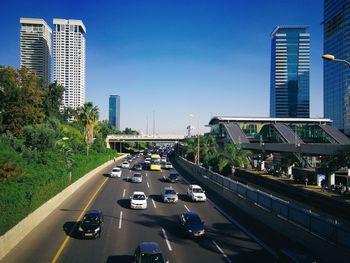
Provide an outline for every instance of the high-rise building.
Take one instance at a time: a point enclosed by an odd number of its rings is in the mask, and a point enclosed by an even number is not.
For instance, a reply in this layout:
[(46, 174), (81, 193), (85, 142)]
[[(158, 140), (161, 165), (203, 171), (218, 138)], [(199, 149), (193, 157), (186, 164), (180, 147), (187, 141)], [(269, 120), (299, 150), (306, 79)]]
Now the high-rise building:
[(63, 98), (63, 107), (76, 109), (85, 103), (85, 37), (86, 29), (82, 21), (80, 20), (53, 19), (54, 29), (54, 79), (65, 88)]
[(310, 35), (307, 31), (308, 26), (277, 26), (271, 34), (272, 39), (271, 52), (271, 76), (270, 99), (270, 117), (309, 118), (310, 114), (309, 83), (310, 49)]
[[(332, 119), (335, 127), (349, 135), (350, 133), (350, 67), (346, 64), (333, 61), (324, 61), (324, 117)], [(350, 59), (350, 0), (324, 0), (324, 20), (323, 24), (324, 28), (324, 54), (333, 54), (336, 58), (348, 60)]]
[(20, 30), (20, 66), (25, 67), (39, 76), (43, 79), (45, 85), (50, 82), (51, 44), (51, 40), (52, 30), (43, 19), (29, 18), (20, 18), (21, 29)]
[(110, 95), (109, 100), (109, 125), (117, 130), (120, 130), (120, 96), (118, 95)]

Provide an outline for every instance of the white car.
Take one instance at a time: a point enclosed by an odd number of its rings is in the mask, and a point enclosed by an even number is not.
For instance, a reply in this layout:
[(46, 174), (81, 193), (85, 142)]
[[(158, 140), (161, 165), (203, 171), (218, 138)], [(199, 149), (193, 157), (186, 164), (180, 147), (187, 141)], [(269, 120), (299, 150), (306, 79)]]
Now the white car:
[(188, 189), (187, 190), (187, 194), (189, 198), (193, 201), (206, 201), (206, 197), (205, 192), (200, 186), (196, 185), (189, 185)]
[(173, 169), (173, 165), (169, 162), (166, 162), (165, 167), (165, 169)]
[(144, 162), (146, 164), (150, 164), (151, 160), (151, 158), (146, 158)]
[(130, 198), (130, 208), (133, 209), (146, 209), (147, 207), (147, 201), (148, 197), (144, 194), (144, 192), (135, 191), (131, 197)]
[(163, 202), (171, 203), (175, 203), (178, 202), (178, 196), (175, 190), (171, 187), (165, 187), (161, 193), (161, 196), (163, 200)]
[(119, 167), (115, 167), (111, 170), (110, 175), (110, 177), (121, 177), (122, 173), (122, 171)]
[(129, 168), (130, 166), (129, 162), (125, 161), (123, 163), (122, 161), (121, 167), (124, 168)]
[(130, 178), (131, 182), (136, 183), (142, 183), (142, 174), (140, 173), (134, 173), (132, 177)]
[(166, 157), (162, 157), (161, 159), (161, 163), (166, 163), (167, 161)]

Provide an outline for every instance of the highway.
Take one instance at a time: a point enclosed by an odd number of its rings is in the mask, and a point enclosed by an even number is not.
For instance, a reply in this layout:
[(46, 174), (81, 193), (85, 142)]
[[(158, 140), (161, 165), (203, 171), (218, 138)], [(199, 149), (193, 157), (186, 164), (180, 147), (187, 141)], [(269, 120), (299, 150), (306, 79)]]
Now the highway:
[[(51, 214), (13, 249), (1, 262), (109, 262), (132, 262), (135, 249), (140, 242), (147, 241), (154, 241), (160, 244), (165, 259), (172, 262), (274, 262), (274, 257), (268, 251), (233, 223), (236, 219), (232, 218), (232, 211), (227, 211), (226, 205), (217, 205), (217, 200), (208, 193), (209, 200), (202, 203), (190, 202), (185, 194), (189, 178), (182, 174), (178, 183), (171, 184), (179, 195), (179, 202), (175, 204), (168, 204), (161, 202), (160, 193), (164, 187), (170, 185), (161, 179), (171, 172), (167, 170), (157, 171), (143, 171), (143, 183), (133, 183), (126, 181), (126, 177), (131, 176), (134, 171), (127, 169), (123, 169), (122, 178), (109, 178), (105, 176), (112, 169), (111, 165), (80, 189)], [(86, 209), (97, 209), (103, 212), (105, 221), (103, 226), (101, 238), (93, 240), (82, 240), (78, 236), (74, 225)], [(206, 237), (197, 239), (192, 239), (184, 236), (179, 230), (178, 215), (187, 210), (197, 212), (205, 223)], [(148, 197), (148, 208), (144, 210), (130, 210), (129, 205), (129, 198), (133, 191), (144, 191)], [(257, 226), (248, 219), (240, 218), (239, 222), (247, 222), (248, 225)], [(133, 162), (142, 161), (142, 157)], [(278, 237), (274, 242), (279, 243)], [(270, 240), (274, 236), (271, 232)]]

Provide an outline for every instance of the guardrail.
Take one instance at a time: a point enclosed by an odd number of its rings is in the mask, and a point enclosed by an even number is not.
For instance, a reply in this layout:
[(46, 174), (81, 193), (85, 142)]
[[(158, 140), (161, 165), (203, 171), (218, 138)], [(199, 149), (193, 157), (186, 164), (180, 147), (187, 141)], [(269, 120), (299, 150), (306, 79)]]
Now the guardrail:
[(211, 181), (247, 200), (255, 204), (262, 209), (264, 209), (289, 222), (302, 228), (319, 237), (337, 245), (350, 249), (350, 230), (343, 227), (335, 220), (325, 218), (307, 209), (290, 204), (289, 202), (260, 190), (223, 176), (219, 174), (197, 165), (181, 157), (176, 157), (177, 162), (186, 170), (196, 175), (202, 176)]
[(181, 140), (185, 138), (185, 136), (181, 135), (157, 135), (153, 136), (137, 135), (107, 135), (107, 139), (168, 139), (177, 140)]

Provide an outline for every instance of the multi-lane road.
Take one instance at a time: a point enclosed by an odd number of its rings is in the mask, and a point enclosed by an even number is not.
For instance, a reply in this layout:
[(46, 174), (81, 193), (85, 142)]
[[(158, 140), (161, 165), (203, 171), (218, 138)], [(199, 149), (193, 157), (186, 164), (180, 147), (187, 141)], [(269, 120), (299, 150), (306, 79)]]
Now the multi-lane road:
[[(142, 241), (154, 241), (160, 244), (165, 258), (170, 262), (274, 262), (273, 251), (258, 240), (252, 232), (243, 231), (237, 225), (236, 219), (232, 215), (232, 210), (227, 212), (226, 205), (208, 195), (209, 200), (202, 203), (191, 202), (185, 195), (189, 179), (185, 174), (181, 174), (179, 183), (171, 184), (179, 195), (179, 202), (175, 204), (166, 204), (161, 201), (160, 192), (164, 187), (170, 185), (161, 179), (171, 171), (143, 171), (143, 183), (132, 183), (125, 180), (126, 177), (131, 176), (134, 171), (127, 169), (123, 169), (122, 178), (109, 178), (105, 176), (111, 170), (112, 165), (81, 188), (51, 214), (13, 249), (1, 262), (133, 262), (133, 257), (136, 246)], [(103, 226), (101, 238), (93, 240), (82, 240), (77, 236), (74, 226), (86, 209), (97, 209), (103, 212), (105, 221)], [(207, 237), (198, 239), (187, 238), (180, 232), (178, 222), (178, 214), (188, 210), (193, 211), (199, 214), (205, 223)], [(130, 210), (129, 205), (129, 198), (133, 191), (144, 191), (148, 197), (148, 208), (144, 210)], [(248, 225), (250, 219), (246, 219)]]

